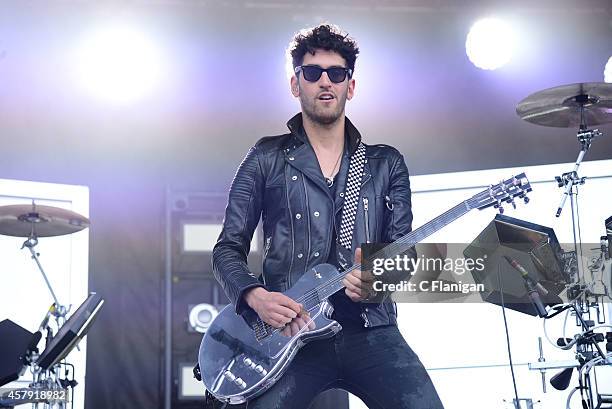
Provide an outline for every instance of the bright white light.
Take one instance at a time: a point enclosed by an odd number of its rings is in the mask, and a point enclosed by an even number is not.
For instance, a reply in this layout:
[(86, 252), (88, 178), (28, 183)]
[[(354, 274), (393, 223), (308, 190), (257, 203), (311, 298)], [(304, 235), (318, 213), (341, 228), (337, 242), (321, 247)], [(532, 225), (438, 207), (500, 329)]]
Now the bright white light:
[(466, 43), (466, 53), (471, 62), (477, 67), (482, 69), (493, 70), (497, 69), (509, 62), (512, 56), (514, 45), (514, 35), (509, 25), (498, 19), (494, 18), (486, 18), (476, 22), (471, 28), (467, 36)]
[(611, 56), (605, 66), (604, 71), (604, 81), (607, 83), (612, 83), (612, 58)]
[(131, 27), (123, 26), (116, 26), (99, 30), (86, 37), (80, 46), (77, 57), (78, 65), (78, 75), (82, 86), (94, 95), (113, 102), (124, 103), (132, 102), (149, 94), (158, 83), (162, 74), (162, 59), (152, 40), (143, 33)]

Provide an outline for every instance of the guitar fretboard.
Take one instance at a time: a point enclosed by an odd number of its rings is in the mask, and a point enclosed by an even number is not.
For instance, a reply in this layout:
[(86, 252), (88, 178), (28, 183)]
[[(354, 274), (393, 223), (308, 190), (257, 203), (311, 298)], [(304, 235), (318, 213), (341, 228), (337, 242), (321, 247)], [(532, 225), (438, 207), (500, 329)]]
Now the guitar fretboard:
[[(460, 203), (446, 212), (440, 215), (380, 250), (371, 256), (371, 260), (383, 258), (392, 258), (405, 252), (418, 243), (465, 214), (471, 210), (467, 200)], [(345, 275), (351, 271), (362, 267), (360, 264), (355, 264), (347, 269), (344, 273), (330, 280), (316, 289), (319, 300), (327, 299), (331, 295), (344, 288), (342, 281)]]

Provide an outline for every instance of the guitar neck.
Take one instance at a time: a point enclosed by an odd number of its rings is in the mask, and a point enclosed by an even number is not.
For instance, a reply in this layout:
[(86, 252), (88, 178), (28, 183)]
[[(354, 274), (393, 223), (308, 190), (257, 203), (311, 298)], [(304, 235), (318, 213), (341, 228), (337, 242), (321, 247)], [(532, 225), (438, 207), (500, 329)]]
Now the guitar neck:
[[(371, 256), (370, 259), (392, 258), (405, 252), (415, 245), (431, 235), (462, 216), (471, 210), (468, 201), (464, 201), (404, 236), (383, 248)], [(343, 284), (343, 278), (353, 270), (361, 268), (361, 264), (355, 264), (348, 268), (340, 275), (328, 281), (328, 282), (317, 288), (317, 293), (320, 300), (326, 299), (333, 294), (345, 287)]]

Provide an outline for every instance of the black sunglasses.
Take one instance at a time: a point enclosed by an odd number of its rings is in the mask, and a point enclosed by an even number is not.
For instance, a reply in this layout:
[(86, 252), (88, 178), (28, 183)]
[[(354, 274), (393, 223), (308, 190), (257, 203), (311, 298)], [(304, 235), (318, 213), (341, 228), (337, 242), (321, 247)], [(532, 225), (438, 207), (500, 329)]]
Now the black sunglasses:
[(319, 66), (315, 65), (302, 65), (295, 68), (296, 76), (301, 71), (304, 79), (310, 82), (315, 82), (319, 80), (323, 72), (326, 72), (331, 82), (336, 83), (340, 83), (345, 80), (347, 75), (350, 79), (352, 75), (352, 70), (344, 67), (331, 67), (324, 69)]

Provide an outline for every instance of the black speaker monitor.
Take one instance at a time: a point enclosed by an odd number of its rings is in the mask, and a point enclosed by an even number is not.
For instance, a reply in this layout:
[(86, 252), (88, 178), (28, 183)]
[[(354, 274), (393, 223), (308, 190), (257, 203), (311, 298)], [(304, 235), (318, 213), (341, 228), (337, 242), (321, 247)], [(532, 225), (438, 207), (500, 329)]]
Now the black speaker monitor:
[(26, 364), (25, 358), (29, 347), (35, 335), (17, 324), (7, 319), (0, 322), (0, 386), (4, 385), (10, 382), (17, 380), (21, 371)]

